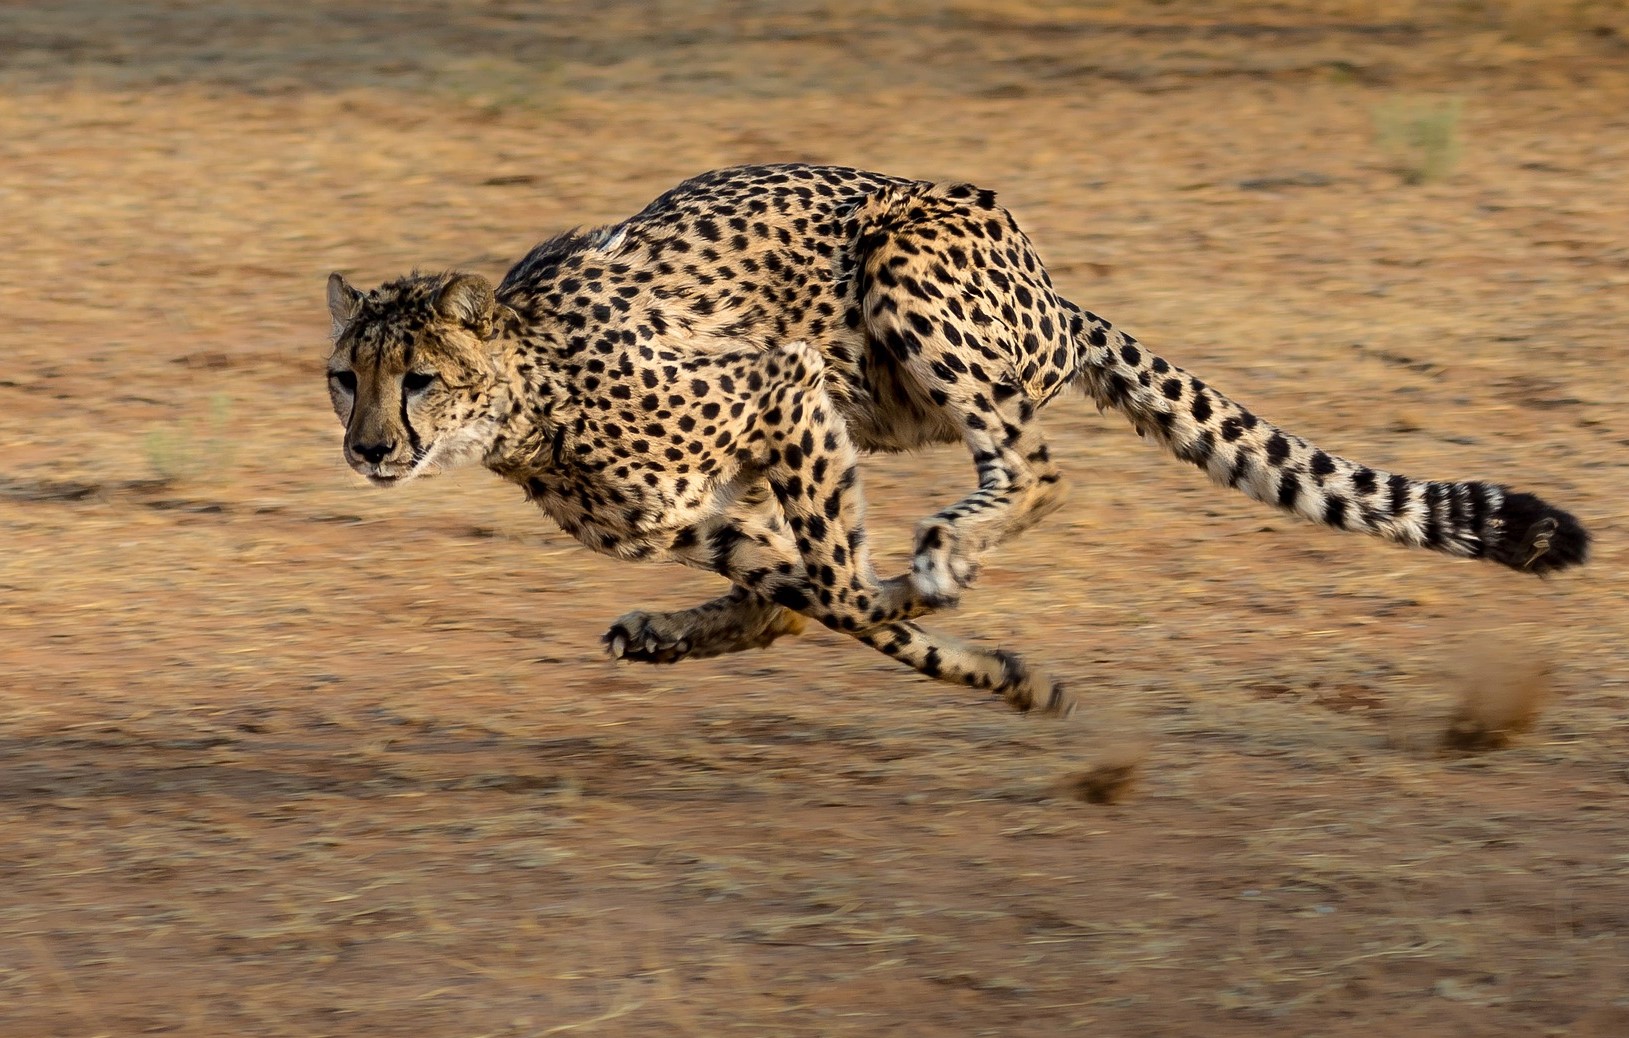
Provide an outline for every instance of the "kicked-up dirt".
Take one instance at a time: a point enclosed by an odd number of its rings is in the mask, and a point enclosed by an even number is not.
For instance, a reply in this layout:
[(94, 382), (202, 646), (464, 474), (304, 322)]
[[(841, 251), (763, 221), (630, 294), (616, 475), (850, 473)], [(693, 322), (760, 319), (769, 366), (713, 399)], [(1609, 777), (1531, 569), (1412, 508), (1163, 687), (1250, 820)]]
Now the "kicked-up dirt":
[[(33, 1036), (1053, 1035), (1619, 1035), (1629, 1032), (1629, 581), (1624, 571), (1629, 422), (1623, 402), (1629, 291), (1629, 20), (1622, 4), (1400, 0), (904, 3), (145, 2), (0, 3), (0, 984), (0, 1035)], [(323, 385), (328, 271), (370, 284), (421, 266), (497, 275), (545, 235), (623, 217), (681, 178), (721, 164), (822, 160), (996, 188), (1038, 242), (1062, 290), (1262, 414), (1345, 455), (1416, 475), (1506, 480), (1576, 510), (1597, 537), (1591, 565), (1547, 581), (1306, 526), (1206, 483), (1079, 399), (1053, 404), (1046, 425), (1074, 489), (1070, 505), (995, 556), (964, 606), (933, 625), (1021, 650), (1072, 678), (1086, 705), (1069, 723), (1013, 715), (977, 694), (932, 683), (824, 630), (748, 655), (663, 668), (613, 667), (596, 642), (609, 619), (639, 604), (676, 608), (719, 590), (701, 574), (615, 563), (580, 550), (495, 478), (470, 471), (377, 493), (348, 473)], [(964, 451), (869, 461), (873, 525), (891, 569), (901, 566), (912, 522), (972, 486)]]

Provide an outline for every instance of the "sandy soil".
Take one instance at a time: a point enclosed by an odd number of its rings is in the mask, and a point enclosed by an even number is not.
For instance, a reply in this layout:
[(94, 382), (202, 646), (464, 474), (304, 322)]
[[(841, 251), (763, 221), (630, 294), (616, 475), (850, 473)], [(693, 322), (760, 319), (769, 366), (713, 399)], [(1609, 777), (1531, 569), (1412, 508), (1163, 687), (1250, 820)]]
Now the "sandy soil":
[[(1623, 362), (1629, 313), (1629, 18), (1617, 4), (1363, 2), (1103, 4), (915, 3), (97, 3), (0, 3), (0, 686), (0, 1034), (105, 1035), (1617, 1035), (1629, 1032), (1629, 735)], [(922, 679), (823, 631), (765, 653), (662, 669), (614, 668), (596, 648), (605, 621), (639, 602), (679, 606), (716, 590), (702, 575), (612, 563), (578, 549), (493, 478), (470, 472), (381, 494), (349, 476), (322, 384), (327, 272), (375, 282), (417, 266), (497, 274), (545, 234), (626, 214), (683, 176), (725, 163), (792, 159), (840, 162), (996, 187), (1037, 239), (1064, 290), (1260, 412), (1345, 454), (1419, 475), (1502, 478), (1568, 503), (1599, 538), (1590, 568), (1549, 582), (1310, 528), (1209, 486), (1079, 400), (1050, 409), (1051, 436), (1075, 484), (1072, 505), (999, 556), (962, 610), (935, 623), (1045, 659), (1091, 692), (1073, 723), (1044, 723)], [(965, 456), (952, 451), (868, 465), (875, 529), (897, 565), (913, 520), (970, 483)], [(1533, 728), (1498, 753), (1444, 753), (1439, 736), (1464, 695), (1532, 701), (1550, 695)], [(1426, 161), (1386, 145), (1407, 112), (1450, 100), (1451, 173), (1416, 184), (1398, 171)], [(1137, 784), (1113, 806), (1071, 800), (1061, 777), (1131, 759)]]

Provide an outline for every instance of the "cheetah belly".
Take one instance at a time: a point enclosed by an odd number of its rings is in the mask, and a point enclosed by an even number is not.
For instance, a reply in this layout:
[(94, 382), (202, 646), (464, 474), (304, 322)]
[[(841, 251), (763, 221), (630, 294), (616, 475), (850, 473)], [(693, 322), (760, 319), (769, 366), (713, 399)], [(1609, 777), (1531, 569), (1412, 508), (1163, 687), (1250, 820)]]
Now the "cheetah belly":
[(605, 478), (604, 474), (586, 479), (580, 472), (558, 469), (529, 477), (526, 484), (527, 496), (564, 531), (595, 552), (631, 560), (651, 560), (663, 557), (674, 533), (717, 514), (728, 502), (718, 486), (699, 482), (693, 489), (676, 487), (672, 479), (664, 479), (655, 488), (636, 478)]

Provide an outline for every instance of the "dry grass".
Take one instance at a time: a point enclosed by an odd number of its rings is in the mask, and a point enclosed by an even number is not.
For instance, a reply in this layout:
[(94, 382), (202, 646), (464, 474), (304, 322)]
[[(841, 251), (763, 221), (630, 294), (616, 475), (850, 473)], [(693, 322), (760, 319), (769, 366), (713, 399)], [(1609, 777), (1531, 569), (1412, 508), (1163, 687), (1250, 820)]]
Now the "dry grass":
[[(642, 4), (388, 3), (119, 5), (74, 1), (6, 9), (0, 246), (18, 275), (0, 281), (9, 334), (0, 381), (0, 1033), (10, 1035), (751, 1035), (1625, 1033), (1626, 966), (1624, 445), (1616, 372), (1629, 319), (1629, 121), (1621, 37), (1595, 31), (1623, 5), (1579, 5), (1540, 33), (1507, 27), (1513, 6), (1387, 2), (1084, 4)], [(352, 485), (321, 387), (324, 276), (337, 267), (365, 280), (449, 265), (492, 273), (548, 232), (623, 215), (686, 173), (729, 162), (803, 157), (996, 186), (1034, 234), (1064, 289), (1263, 413), (1354, 456), (1421, 475), (1499, 477), (1575, 505), (1599, 538), (1590, 569), (1549, 583), (1312, 530), (1214, 490), (1079, 403), (1059, 402), (1048, 423), (1075, 500), (988, 565), (980, 592), (938, 625), (1047, 660), (1083, 692), (1073, 725), (1049, 724), (924, 681), (819, 630), (765, 652), (665, 669), (612, 668), (594, 642), (606, 620), (639, 601), (676, 606), (717, 590), (698, 575), (617, 565), (581, 552), (503, 487), (472, 473), (382, 496)], [(1465, 95), (1455, 175), (1403, 190), (1376, 145), (1370, 113), (1393, 97)], [(911, 522), (969, 480), (965, 457), (946, 454), (868, 462), (875, 529), (896, 566)], [(1442, 753), (1455, 711), (1489, 733), (1528, 727), (1499, 753)], [(1466, 630), (1496, 631), (1506, 662), (1459, 679)]]
[(1421, 184), (1446, 178), (1458, 163), (1463, 147), (1461, 126), (1463, 104), (1459, 98), (1433, 99), (1393, 99), (1377, 109), (1375, 115), (1379, 145), (1391, 160), (1396, 171), (1407, 184)]

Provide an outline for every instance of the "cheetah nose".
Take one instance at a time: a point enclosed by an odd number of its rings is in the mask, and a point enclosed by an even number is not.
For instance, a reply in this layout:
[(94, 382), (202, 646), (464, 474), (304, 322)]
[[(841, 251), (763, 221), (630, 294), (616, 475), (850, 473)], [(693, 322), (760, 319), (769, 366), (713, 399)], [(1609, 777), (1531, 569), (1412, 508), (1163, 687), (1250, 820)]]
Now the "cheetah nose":
[(354, 443), (351, 450), (365, 461), (371, 464), (377, 464), (396, 448), (394, 442), (389, 443), (369, 444)]

